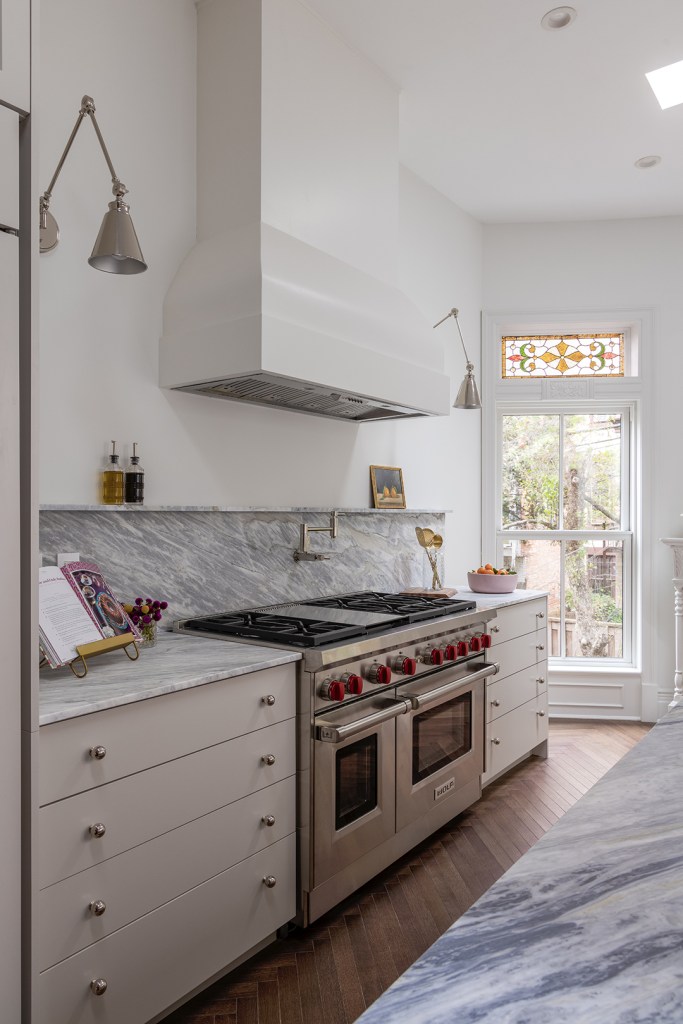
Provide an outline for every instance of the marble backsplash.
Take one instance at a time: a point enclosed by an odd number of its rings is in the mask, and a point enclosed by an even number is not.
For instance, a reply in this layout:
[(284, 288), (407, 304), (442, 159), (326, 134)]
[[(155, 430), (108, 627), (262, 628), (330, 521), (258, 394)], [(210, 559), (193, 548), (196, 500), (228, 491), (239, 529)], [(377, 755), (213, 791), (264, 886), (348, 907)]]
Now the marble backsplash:
[(302, 521), (312, 526), (328, 526), (329, 514), (294, 511), (257, 511), (138, 510), (135, 514), (105, 510), (48, 510), (40, 512), (40, 544), (44, 564), (54, 564), (58, 552), (78, 552), (82, 560), (96, 561), (120, 600), (149, 596), (169, 601), (168, 620), (194, 615), (363, 590), (398, 591), (423, 584), (423, 553), (416, 540), (415, 526), (428, 526), (443, 535), (446, 515), (441, 512), (400, 512), (348, 513), (340, 516), (337, 540), (324, 533), (311, 535), (310, 550), (332, 553), (329, 560), (297, 563), (292, 556), (299, 543), (299, 528)]

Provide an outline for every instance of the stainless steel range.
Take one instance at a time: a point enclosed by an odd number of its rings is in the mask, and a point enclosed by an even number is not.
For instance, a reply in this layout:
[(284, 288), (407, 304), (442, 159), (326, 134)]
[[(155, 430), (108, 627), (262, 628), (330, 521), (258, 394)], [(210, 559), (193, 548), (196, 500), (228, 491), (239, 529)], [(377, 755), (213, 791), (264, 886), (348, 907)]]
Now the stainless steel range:
[(481, 775), (484, 769), (484, 680), (498, 670), (487, 658), (491, 640), (488, 625), (496, 611), (478, 611), (473, 601), (365, 592), (182, 620), (175, 627), (184, 632), (303, 651), (298, 676), (298, 830), (301, 903), (297, 920), (304, 925), (320, 916), (476, 800), (481, 794)]

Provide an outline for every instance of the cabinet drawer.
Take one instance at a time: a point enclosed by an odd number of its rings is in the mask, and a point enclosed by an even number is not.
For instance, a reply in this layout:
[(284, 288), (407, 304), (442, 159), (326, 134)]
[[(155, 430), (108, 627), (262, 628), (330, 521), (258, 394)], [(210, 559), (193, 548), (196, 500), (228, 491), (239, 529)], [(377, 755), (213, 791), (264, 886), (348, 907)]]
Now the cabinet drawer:
[[(42, 890), (39, 897), (39, 969), (44, 970), (161, 906), (174, 898), (295, 832), (295, 777), (291, 777), (247, 797)], [(95, 916), (89, 909), (93, 901), (102, 901), (106, 907), (101, 916)], [(262, 818), (271, 814), (275, 820), (273, 825), (266, 825)]]
[[(294, 774), (295, 768), (295, 724), (293, 719), (158, 766), (149, 770), (43, 807), (39, 813), (39, 866), (40, 886), (44, 887), (108, 859), (144, 842)], [(90, 836), (89, 827), (102, 822), (107, 830), (101, 838)], [(263, 756), (272, 754), (275, 759), (273, 766), (264, 763)]]
[[(150, 767), (293, 717), (296, 709), (295, 664), (289, 664), (172, 693), (41, 727), (40, 732), (40, 801), (42, 805), (140, 771)], [(103, 760), (92, 757), (90, 751), (99, 746), (106, 749)], [(265, 697), (275, 697), (274, 704), (265, 703)]]
[(0, 224), (18, 229), (19, 225), (19, 119), (17, 113), (0, 105), (0, 181), (2, 185), (0, 192)]
[(516, 673), (525, 668), (538, 665), (542, 662), (545, 666), (547, 655), (545, 633), (536, 632), (517, 637), (496, 645), (491, 651), (491, 657), (500, 667), (499, 672), (495, 678), (500, 679)]
[[(222, 969), (295, 916), (295, 836), (290, 836), (202, 884), (39, 975), (39, 1024), (144, 1024)], [(107, 991), (99, 997), (91, 993), (90, 982), (98, 977), (107, 980)], [(266, 888), (263, 878), (272, 875), (278, 880), (274, 888)]]
[(494, 677), (496, 681), (489, 683), (486, 694), (487, 706), (487, 722), (494, 721), (530, 700), (543, 695), (547, 692), (547, 664), (543, 662), (535, 666), (528, 668), (502, 679)]
[(487, 725), (487, 771), (481, 780), (485, 783), (548, 738), (547, 696), (542, 695), (518, 707)]
[(541, 598), (504, 607), (498, 611), (496, 619), (491, 628), (493, 644), (497, 645), (516, 637), (538, 630), (545, 630), (547, 626), (547, 602), (545, 598)]

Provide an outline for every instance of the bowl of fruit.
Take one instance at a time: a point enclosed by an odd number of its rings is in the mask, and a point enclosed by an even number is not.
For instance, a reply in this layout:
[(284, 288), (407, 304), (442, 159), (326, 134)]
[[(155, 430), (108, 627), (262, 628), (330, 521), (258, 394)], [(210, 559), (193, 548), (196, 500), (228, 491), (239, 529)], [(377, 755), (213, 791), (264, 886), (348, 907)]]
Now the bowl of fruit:
[(475, 570), (468, 572), (468, 583), (470, 590), (476, 593), (491, 594), (511, 593), (517, 586), (517, 574), (515, 570), (502, 568), (498, 569), (487, 563)]

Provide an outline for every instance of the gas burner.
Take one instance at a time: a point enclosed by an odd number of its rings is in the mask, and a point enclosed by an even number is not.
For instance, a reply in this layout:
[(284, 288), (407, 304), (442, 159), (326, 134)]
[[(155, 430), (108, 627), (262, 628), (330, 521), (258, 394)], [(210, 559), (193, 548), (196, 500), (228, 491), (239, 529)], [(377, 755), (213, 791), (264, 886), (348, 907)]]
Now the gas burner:
[(182, 629), (203, 634), (261, 641), (288, 647), (318, 647), (337, 644), (341, 641), (370, 637), (408, 624), (430, 621), (476, 608), (475, 602), (442, 598), (426, 598), (409, 595), (360, 592), (354, 594), (323, 598), (291, 604), (205, 616), (184, 621)]
[(288, 617), (257, 612), (237, 612), (203, 617), (189, 620), (185, 624), (186, 628), (197, 632), (216, 633), (260, 640), (280, 642), (288, 645), (311, 647), (337, 640), (363, 635), (365, 631), (360, 632), (357, 625), (341, 626), (337, 623), (297, 617)]
[(433, 597), (375, 592), (359, 592), (354, 594), (325, 598), (315, 599), (301, 603), (307, 606), (337, 608), (360, 611), (399, 615), (406, 622), (421, 621), (444, 615), (450, 615), (475, 607), (473, 602), (440, 597)]

